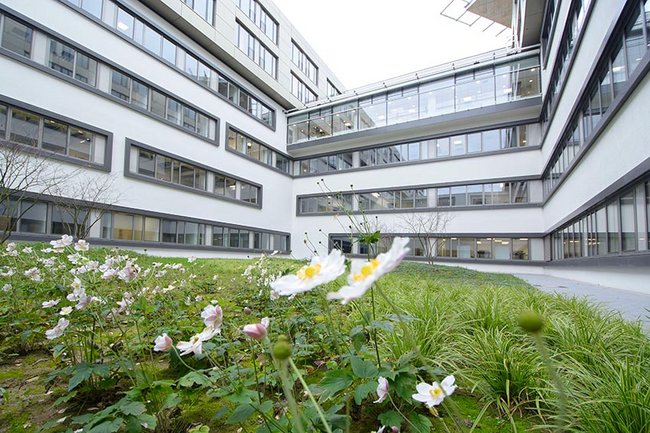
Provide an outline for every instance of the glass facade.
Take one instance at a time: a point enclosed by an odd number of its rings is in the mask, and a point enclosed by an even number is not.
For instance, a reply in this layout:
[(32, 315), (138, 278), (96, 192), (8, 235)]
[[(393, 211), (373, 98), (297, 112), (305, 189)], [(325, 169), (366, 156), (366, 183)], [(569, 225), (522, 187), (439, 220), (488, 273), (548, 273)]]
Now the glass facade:
[[(333, 154), (299, 160), (294, 163), (294, 173), (299, 176), (304, 175), (322, 174), (362, 167), (369, 167), (403, 163), (415, 161), (424, 161), (449, 157), (499, 151), (515, 148), (538, 145), (537, 139), (531, 143), (531, 135), (535, 136), (534, 130), (539, 131), (538, 124), (530, 124), (492, 130), (482, 131), (452, 136), (393, 145), (376, 147), (364, 150)], [(344, 125), (352, 120), (339, 116), (337, 122)]]
[(407, 209), (420, 209), (477, 206), (524, 204), (530, 203), (528, 182), (503, 182), (483, 184), (462, 185), (434, 188), (416, 188), (393, 190), (380, 190), (354, 193), (350, 192), (325, 194), (306, 197), (298, 197), (298, 213), (302, 215), (338, 212), (357, 212), (372, 213), (376, 211)]
[[(539, 96), (541, 92), (539, 62), (538, 56), (533, 56), (457, 74), (418, 85), (407, 86), (399, 89), (361, 98), (330, 107), (313, 110), (289, 117), (287, 137), (288, 144), (307, 141), (426, 118)], [(351, 120), (343, 128), (335, 128), (336, 117), (343, 116)]]
[(638, 65), (650, 42), (647, 33), (643, 31), (644, 14), (642, 6), (646, 4), (644, 0), (638, 2), (627, 21), (627, 25), (611, 37), (608, 49), (590, 79), (590, 83), (585, 92), (581, 97), (576, 111), (572, 114), (569, 128), (563, 133), (554, 156), (548, 166), (544, 175), (544, 192), (547, 196), (554, 190), (581, 150), (591, 139), (596, 128), (614, 100), (621, 95), (626, 87), (626, 83)]
[(0, 46), (14, 53), (27, 58), (31, 58), (32, 47), (33, 30), (28, 26), (17, 20), (7, 16), (0, 15), (0, 24), (2, 29), (0, 41)]
[(598, 256), (627, 254), (650, 248), (650, 244), (647, 240), (650, 230), (650, 183), (646, 180), (636, 184), (603, 203), (564, 225), (551, 234), (552, 246), (552, 260)]
[[(529, 238), (490, 238), (462, 237), (441, 237), (435, 234), (422, 234), (410, 239), (408, 257), (414, 258), (428, 256), (445, 260), (453, 259), (476, 260), (503, 260), (507, 261), (530, 260), (529, 249), (530, 242)], [(369, 253), (367, 246), (359, 243), (354, 235), (331, 235), (329, 239), (330, 249), (335, 248), (341, 249), (344, 253), (348, 253), (365, 255)], [(383, 235), (376, 249), (372, 254), (384, 252), (391, 246), (393, 236), (389, 235)]]

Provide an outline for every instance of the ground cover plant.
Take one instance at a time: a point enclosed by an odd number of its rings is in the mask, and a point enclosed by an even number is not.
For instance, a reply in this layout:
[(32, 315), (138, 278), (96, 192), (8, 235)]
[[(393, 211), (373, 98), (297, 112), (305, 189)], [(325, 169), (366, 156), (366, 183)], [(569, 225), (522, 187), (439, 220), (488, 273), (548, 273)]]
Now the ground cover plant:
[(265, 255), (247, 260), (169, 259), (99, 248), (66, 236), (50, 244), (5, 244), (0, 259), (0, 431), (31, 432), (330, 432), (472, 432), (559, 431), (600, 432), (641, 432), (650, 430), (650, 344), (641, 327), (581, 300), (543, 294), (514, 277), (404, 261), (404, 241), (397, 238), (389, 252), (369, 260), (349, 261), (337, 251), (307, 263)]

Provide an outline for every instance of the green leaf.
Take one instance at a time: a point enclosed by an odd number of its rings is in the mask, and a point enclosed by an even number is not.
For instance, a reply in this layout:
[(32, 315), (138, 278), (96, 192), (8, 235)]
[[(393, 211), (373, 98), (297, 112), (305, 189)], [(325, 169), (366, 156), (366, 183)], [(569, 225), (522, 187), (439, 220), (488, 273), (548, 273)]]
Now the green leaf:
[(360, 385), (355, 389), (354, 395), (355, 403), (360, 406), (362, 402), (371, 392), (376, 391), (377, 383), (373, 381), (370, 381)]
[(167, 395), (164, 401), (163, 405), (161, 409), (170, 409), (175, 407), (179, 405), (181, 401), (181, 400), (177, 393), (169, 393), (171, 394)]
[(132, 415), (137, 416), (142, 414), (146, 411), (146, 407), (143, 403), (135, 401), (131, 401), (127, 403), (122, 405), (121, 405), (119, 409), (123, 414), (128, 415)]
[(74, 374), (69, 381), (68, 386), (68, 391), (72, 390), (82, 383), (84, 381), (90, 378), (92, 374), (92, 370), (88, 363), (81, 363), (74, 367)]
[(373, 320), (370, 325), (370, 328), (375, 330), (379, 330), (389, 332), (393, 332), (394, 328), (394, 326), (392, 322), (381, 320)]
[(230, 424), (229, 425), (241, 423), (250, 417), (255, 413), (255, 409), (250, 403), (246, 403), (237, 407), (226, 421), (226, 424)]
[(355, 375), (360, 378), (375, 378), (378, 372), (377, 367), (376, 367), (373, 362), (356, 357), (351, 357), (351, 363), (352, 369)]
[(142, 426), (138, 418), (134, 416), (128, 416), (126, 424), (125, 429), (127, 433), (139, 433), (143, 431)]
[(416, 379), (414, 375), (407, 373), (400, 373), (396, 378), (394, 382), (396, 392), (400, 397), (406, 401), (410, 402), (414, 393), (416, 384)]
[(138, 419), (141, 425), (142, 426), (147, 429), (152, 430), (152, 431), (156, 429), (157, 425), (157, 419), (155, 416), (145, 413), (138, 416)]
[(325, 398), (331, 396), (344, 389), (348, 387), (353, 383), (353, 379), (347, 371), (343, 370), (333, 370), (325, 373), (324, 378), (319, 382), (319, 387), (323, 389)]
[(69, 401), (69, 400), (73, 398), (77, 395), (77, 390), (70, 392), (67, 394), (58, 398), (54, 403), (55, 406)]
[(123, 423), (123, 418), (117, 418), (112, 421), (105, 421), (101, 423), (90, 429), (88, 433), (113, 433), (118, 431), (121, 427)]
[(413, 433), (426, 433), (430, 432), (432, 425), (431, 421), (425, 416), (420, 414), (412, 413), (408, 416), (411, 424), (408, 429)]
[(210, 379), (205, 375), (196, 371), (194, 371), (187, 374), (180, 379), (179, 380), (179, 385), (183, 387), (191, 387), (195, 384), (206, 386), (211, 384)]
[(207, 426), (203, 425), (199, 425), (199, 426), (194, 427), (189, 430), (188, 433), (208, 433), (210, 432), (210, 428)]
[(230, 393), (226, 397), (229, 401), (239, 404), (244, 404), (251, 403), (257, 397), (257, 393), (255, 391), (245, 388), (243, 388), (238, 391)]
[(385, 412), (381, 413), (377, 418), (382, 425), (388, 427), (400, 427), (403, 419), (401, 415), (397, 411), (392, 410)]

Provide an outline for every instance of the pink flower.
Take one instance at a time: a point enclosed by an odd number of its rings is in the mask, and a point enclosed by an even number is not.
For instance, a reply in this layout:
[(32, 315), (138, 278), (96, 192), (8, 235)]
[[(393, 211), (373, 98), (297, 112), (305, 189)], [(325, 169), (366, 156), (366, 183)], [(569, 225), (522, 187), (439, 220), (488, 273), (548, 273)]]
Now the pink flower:
[(207, 305), (201, 313), (200, 317), (204, 319), (204, 323), (208, 328), (212, 328), (220, 334), (220, 328), (222, 324), (223, 318), (223, 309), (219, 306)]
[(388, 395), (389, 385), (387, 379), (383, 377), (379, 377), (378, 380), (378, 385), (376, 390), (377, 396), (378, 394), (378, 399), (373, 402), (375, 403), (381, 403), (386, 399)]
[(259, 341), (263, 340), (267, 335), (267, 330), (270, 323), (270, 319), (266, 317), (261, 320), (261, 323), (253, 324), (248, 324), (243, 327), (243, 332), (249, 337)]
[(64, 318), (60, 318), (57, 324), (54, 328), (45, 331), (46, 338), (50, 340), (60, 337), (68, 326), (69, 325), (69, 321)]
[(156, 351), (161, 351), (165, 352), (170, 350), (173, 346), (173, 342), (171, 338), (165, 333), (162, 334), (155, 339), (155, 345), (153, 350)]

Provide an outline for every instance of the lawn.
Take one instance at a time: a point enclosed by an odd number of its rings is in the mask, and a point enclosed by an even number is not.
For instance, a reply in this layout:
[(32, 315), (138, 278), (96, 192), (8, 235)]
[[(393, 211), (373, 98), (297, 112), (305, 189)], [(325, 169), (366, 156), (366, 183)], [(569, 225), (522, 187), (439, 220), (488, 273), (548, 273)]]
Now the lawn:
[[(268, 285), (282, 275), (296, 275), (299, 282), (309, 281), (313, 273), (327, 274), (330, 264), (306, 267), (307, 263), (267, 256), (245, 260), (161, 258), (76, 244), (3, 245), (0, 264), (0, 431), (19, 432), (261, 432), (349, 432), (392, 431), (489, 432), (558, 431), (639, 433), (650, 430), (650, 342), (639, 324), (629, 323), (582, 300), (541, 293), (513, 276), (407, 262), (378, 278), (369, 291), (345, 304), (326, 297), (346, 285), (348, 270), (334, 280), (293, 296), (278, 296)], [(544, 323), (541, 332), (530, 333), (520, 327), (522, 312)], [(352, 274), (365, 275), (381, 269), (381, 261), (352, 266)], [(413, 398), (425, 382), (430, 385), (418, 401)]]

